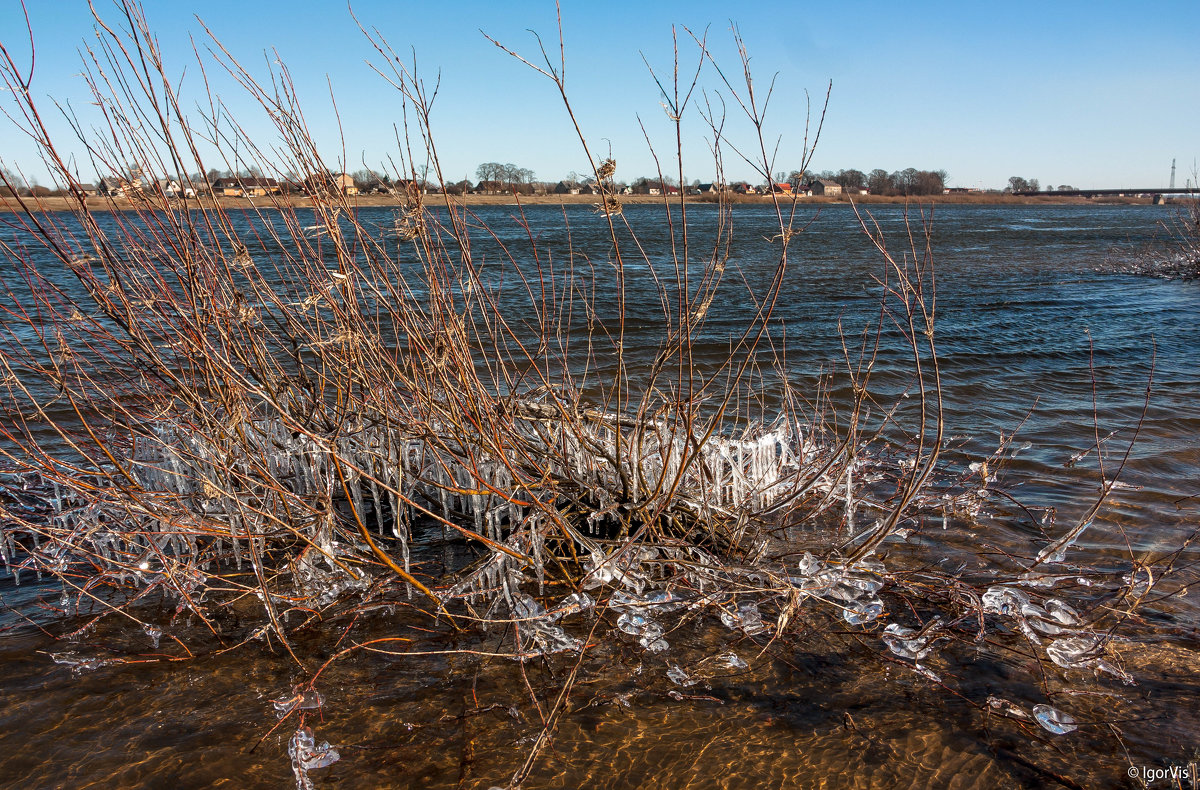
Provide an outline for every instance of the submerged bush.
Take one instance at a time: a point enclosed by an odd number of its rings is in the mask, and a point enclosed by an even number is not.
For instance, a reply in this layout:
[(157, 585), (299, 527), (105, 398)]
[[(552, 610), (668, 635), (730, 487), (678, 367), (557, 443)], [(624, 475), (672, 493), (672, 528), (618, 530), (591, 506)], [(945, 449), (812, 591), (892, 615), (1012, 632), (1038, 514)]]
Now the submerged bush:
[[(676, 243), (668, 269), (646, 256), (613, 188), (616, 162), (595, 156), (582, 134), (609, 234), (600, 246), (547, 252), (527, 229), (489, 227), (452, 196), (406, 192), (393, 224), (382, 228), (361, 222), (351, 197), (324, 190), (303, 205), (269, 195), (246, 221), (213, 202), (185, 203), (149, 190), (126, 212), (90, 210), (25, 91), (13, 91), (26, 126), (77, 205), (69, 218), (23, 204), (21, 244), (4, 248), (9, 269), (0, 357), (4, 402), (3, 560), (14, 575), (49, 574), (62, 581), (64, 609), (101, 606), (94, 620), (116, 617), (154, 636), (174, 658), (275, 639), (312, 680), (274, 703), (282, 716), (299, 719), (288, 749), (299, 785), (338, 756), (305, 725), (323, 699), (315, 689), (324, 666), (293, 643), (297, 629), (402, 602), (438, 630), (502, 633), (509, 658), (575, 663), (599, 640), (623, 640), (667, 656), (680, 623), (706, 623), (760, 643), (842, 633), (891, 664), (946, 686), (953, 651), (1027, 651), (1042, 666), (1133, 681), (1111, 649), (1116, 630), (1159, 579), (1149, 568), (1133, 567), (1125, 578), (1064, 563), (1072, 543), (1090, 526), (1116, 479), (1111, 474), (1086, 515), (1033, 556), (997, 559), (981, 550), (971, 569), (942, 569), (903, 539), (931, 522), (978, 529), (1009, 444), (966, 470), (946, 465), (929, 226), (916, 222), (896, 252), (866, 216), (862, 227), (880, 251), (879, 323), (846, 343), (848, 403), (794, 388), (775, 310), (800, 222), (794, 202), (772, 195), (778, 231), (766, 286), (752, 290), (729, 257), (732, 216), (725, 203), (710, 214), (717, 243), (699, 250), (686, 233), (688, 198), (664, 202), (663, 224)], [(113, 164), (134, 150), (142, 173), (207, 172), (196, 130), (219, 122), (184, 114), (139, 6), (126, 2), (127, 34), (103, 28), (108, 44), (86, 74), (110, 125), (85, 141), (92, 159)], [(217, 59), (268, 112), (279, 133), (269, 146), (234, 127), (217, 148), (251, 152), (262, 172), (295, 171), (304, 181), (330, 172), (309, 137), (286, 69), (260, 82), (226, 54)], [(414, 180), (423, 161), (443, 180), (430, 126), (432, 96), (377, 33), (368, 33), (415, 129), (392, 180)], [(776, 165), (764, 140), (765, 111), (739, 40), (744, 82), (732, 83), (697, 39), (697, 71), (709, 70), (749, 128), (748, 160), (767, 178)], [(910, 405), (880, 403), (871, 385), (875, 354), (886, 343), (899, 343), (911, 359)], [(727, 294), (757, 307), (718, 361), (697, 362), (697, 345), (712, 340), (708, 314)], [(1041, 703), (1030, 710), (997, 694), (979, 708), (1060, 735), (1075, 728), (1069, 713)], [(453, 537), (471, 547), (462, 563), (439, 574), (412, 561), (417, 547)], [(634, 341), (629, 330), (631, 289), (651, 287), (660, 309)], [(663, 90), (677, 127), (695, 97), (684, 79)], [(174, 616), (152, 623), (141, 606), (152, 592), (172, 600)], [(333, 658), (364, 649), (406, 652), (401, 640), (350, 641)], [(103, 72), (140, 76), (141, 95), (112, 89)], [(727, 145), (725, 120), (708, 110), (718, 167)], [(55, 658), (83, 671), (119, 658), (63, 654)], [(687, 688), (703, 671), (671, 663), (668, 679)], [(562, 62), (535, 66), (565, 96)], [(552, 734), (557, 703), (515, 785)], [(26, 83), (11, 60), (3, 73), (10, 89)]]

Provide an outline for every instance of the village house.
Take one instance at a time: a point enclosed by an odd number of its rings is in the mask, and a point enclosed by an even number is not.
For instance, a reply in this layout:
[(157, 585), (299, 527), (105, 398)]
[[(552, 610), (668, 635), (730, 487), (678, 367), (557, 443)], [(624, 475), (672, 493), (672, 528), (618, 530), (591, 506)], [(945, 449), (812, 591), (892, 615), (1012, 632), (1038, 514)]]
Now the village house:
[[(392, 183), (376, 176), (371, 178), (360, 187), (360, 193), (365, 194), (389, 194), (392, 190)], [(398, 185), (403, 182), (397, 182)]]
[(262, 197), (273, 194), (279, 194), (281, 190), (279, 183), (273, 178), (249, 177), (236, 176), (220, 178), (212, 183), (212, 194), (230, 197)]
[(397, 179), (389, 183), (387, 193), (414, 195), (436, 193), (436, 188), (431, 186), (428, 182), (408, 179)]
[(563, 180), (557, 183), (553, 190), (554, 194), (565, 194), (578, 195), (581, 191), (581, 186), (577, 183)]
[(814, 179), (809, 186), (810, 193), (814, 196), (822, 196), (831, 197), (840, 196), (843, 191), (842, 186), (835, 181), (828, 179)]
[(304, 179), (300, 186), (301, 190), (310, 195), (327, 194), (342, 194), (351, 196), (359, 194), (359, 190), (351, 176), (344, 173), (323, 172), (314, 174)]
[(175, 179), (162, 179), (157, 183), (163, 194), (167, 198), (181, 197), (194, 198), (196, 195), (195, 190), (189, 186), (182, 186), (179, 180)]
[(664, 184), (658, 181), (645, 181), (633, 186), (632, 193), (655, 196), (666, 195), (680, 195), (680, 187)]
[(123, 197), (129, 188), (129, 180), (119, 177), (113, 176), (100, 179), (97, 186), (97, 194), (110, 197)]
[(475, 188), (471, 191), (475, 194), (495, 194), (502, 193), (506, 191), (504, 182), (496, 180), (482, 180), (476, 184)]

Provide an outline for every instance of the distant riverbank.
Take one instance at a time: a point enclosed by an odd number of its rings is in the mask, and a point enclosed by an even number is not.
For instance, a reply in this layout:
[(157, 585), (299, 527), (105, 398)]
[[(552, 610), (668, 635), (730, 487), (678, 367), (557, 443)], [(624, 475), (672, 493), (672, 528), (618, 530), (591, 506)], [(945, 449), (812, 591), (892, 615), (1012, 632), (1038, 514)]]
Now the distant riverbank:
[[(862, 204), (902, 204), (906, 202), (927, 204), (1044, 205), (1150, 205), (1151, 197), (1106, 197), (1098, 198), (1043, 196), (1016, 196), (1000, 194), (956, 194), (914, 197), (865, 195), (853, 197), (800, 197), (795, 199), (799, 205)], [(533, 195), (516, 197), (510, 194), (482, 195), (449, 196), (454, 203), (461, 205), (596, 205), (599, 199), (596, 195)], [(191, 199), (172, 201), (179, 207), (236, 209), (285, 207), (304, 208), (313, 204), (305, 195), (250, 198), (224, 197)], [(63, 211), (78, 208), (77, 200), (68, 197), (14, 198), (0, 198), (0, 211), (21, 211), (21, 202), (42, 211)], [(86, 206), (92, 210), (132, 210), (158, 207), (156, 200), (141, 201), (122, 198), (89, 197)], [(361, 207), (399, 207), (404, 201), (392, 195), (359, 195), (348, 199), (351, 205)], [(675, 203), (679, 196), (624, 195), (619, 199), (625, 205)], [(738, 204), (770, 204), (770, 195), (731, 195), (726, 200)], [(692, 204), (717, 203), (715, 195), (686, 196)], [(440, 205), (446, 198), (441, 195), (424, 195), (427, 205)], [(791, 204), (792, 197), (779, 196), (781, 202)]]

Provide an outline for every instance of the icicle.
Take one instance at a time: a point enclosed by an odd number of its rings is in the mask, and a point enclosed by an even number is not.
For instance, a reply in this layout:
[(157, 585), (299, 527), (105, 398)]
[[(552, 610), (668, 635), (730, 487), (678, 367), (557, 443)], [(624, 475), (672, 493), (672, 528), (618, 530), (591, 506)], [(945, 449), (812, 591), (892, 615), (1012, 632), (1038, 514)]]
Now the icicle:
[(1061, 539), (1047, 546), (1038, 554), (1036, 559), (1038, 563), (1045, 562), (1053, 564), (1063, 563), (1068, 550), (1093, 523), (1091, 518), (1077, 526)]
[(383, 516), (380, 490), (375, 479), (379, 476), (373, 469), (369, 487), (375, 517), (377, 534), (381, 536), (385, 535), (385, 524)]
[(440, 502), (443, 517), (449, 517), (450, 511), (448, 493), (444, 485), (439, 485), (437, 488), (438, 497)]
[(530, 539), (538, 584), (539, 594), (544, 594), (545, 569), (543, 555), (543, 537), (540, 516), (530, 519)]
[(849, 537), (854, 537), (854, 513), (855, 509), (853, 495), (852, 479), (854, 463), (852, 458), (846, 467), (845, 498), (845, 506), (847, 533)]
[(358, 471), (344, 465), (344, 472), (346, 480), (346, 486), (349, 490), (352, 505), (355, 510), (355, 516), (356, 520), (362, 520), (365, 526), (365, 510), (361, 478)]

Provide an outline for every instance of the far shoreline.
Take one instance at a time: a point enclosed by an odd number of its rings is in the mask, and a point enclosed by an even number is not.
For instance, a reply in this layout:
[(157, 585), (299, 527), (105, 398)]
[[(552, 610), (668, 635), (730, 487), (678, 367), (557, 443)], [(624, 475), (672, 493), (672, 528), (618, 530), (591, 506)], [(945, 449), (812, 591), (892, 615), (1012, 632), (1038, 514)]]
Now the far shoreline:
[[(914, 197), (869, 195), (828, 197), (799, 197), (795, 199), (796, 206), (869, 205), (894, 204), (927, 205), (1001, 205), (1024, 206), (1049, 205), (1153, 205), (1152, 197), (1114, 196), (1090, 198), (1074, 196), (1016, 196), (1001, 194), (953, 194)], [(444, 205), (446, 200), (464, 207), (501, 205), (597, 206), (600, 198), (595, 195), (552, 195), (472, 194), (448, 197), (438, 194), (423, 195), (426, 206)], [(230, 197), (171, 199), (171, 205), (176, 208), (236, 210), (241, 209), (303, 209), (313, 207), (313, 200), (304, 195), (277, 195), (253, 198)], [(80, 207), (77, 199), (63, 195), (37, 198), (0, 197), (0, 211), (14, 213), (29, 210), (40, 212), (78, 211)], [(89, 197), (86, 204), (89, 211), (122, 211), (155, 210), (162, 208), (159, 199), (131, 200), (127, 198)], [(345, 198), (352, 208), (403, 207), (407, 201), (394, 195), (358, 195)], [(623, 205), (679, 205), (679, 196), (623, 195), (618, 198)], [(773, 205), (770, 195), (730, 195), (725, 198), (730, 205)], [(689, 205), (717, 205), (716, 195), (694, 195), (685, 197)], [(1191, 198), (1167, 199), (1166, 205), (1180, 205)], [(793, 201), (791, 197), (780, 195), (780, 204), (790, 206)]]

